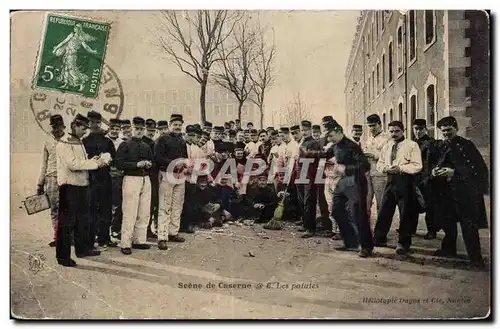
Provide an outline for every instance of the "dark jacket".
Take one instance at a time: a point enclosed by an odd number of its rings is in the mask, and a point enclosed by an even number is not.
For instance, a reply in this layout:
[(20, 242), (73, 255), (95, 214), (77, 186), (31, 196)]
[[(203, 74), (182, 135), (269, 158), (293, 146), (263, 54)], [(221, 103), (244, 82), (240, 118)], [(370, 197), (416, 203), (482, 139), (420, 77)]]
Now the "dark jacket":
[(418, 144), (421, 151), (422, 161), (423, 166), (421, 172), (416, 175), (417, 183), (422, 184), (426, 186), (431, 173), (431, 169), (437, 160), (436, 153), (434, 149), (436, 140), (426, 134), (421, 139), (415, 139), (415, 142)]
[(151, 149), (149, 145), (145, 143), (142, 139), (132, 138), (121, 143), (118, 149), (116, 157), (116, 162), (117, 168), (123, 170), (125, 176), (144, 176), (149, 175), (149, 169), (143, 168), (137, 168), (137, 163), (144, 160), (153, 161), (153, 157)]
[(154, 152), (155, 142), (154, 140), (146, 136), (143, 136), (142, 139), (145, 143), (149, 145), (152, 151), (153, 152)]
[(197, 186), (193, 195), (196, 201), (194, 206), (201, 209), (202, 208), (209, 203), (217, 203), (218, 201), (216, 190), (217, 189), (209, 184), (208, 184), (206, 188), (202, 190)]
[[(98, 156), (102, 153), (109, 153), (114, 162), (116, 155), (116, 151), (113, 142), (110, 138), (106, 137), (104, 133), (100, 132), (101, 133), (91, 133), (86, 137), (82, 141), (86, 151), (89, 159), (95, 156)], [(110, 166), (105, 166), (90, 172), (90, 184), (95, 183), (104, 182), (110, 179)]]
[(181, 134), (170, 133), (160, 137), (157, 142), (154, 151), (155, 159), (157, 165), (161, 171), (165, 171), (170, 163), (174, 160), (180, 158), (187, 159), (187, 150), (186, 143)]
[(231, 200), (233, 200), (237, 199), (236, 191), (231, 187), (226, 185), (225, 186), (219, 185), (216, 186), (217, 203), (220, 203), (223, 209), (228, 211), (231, 212)]
[(355, 142), (351, 140), (344, 136), (345, 137), (332, 147), (327, 150), (327, 159), (335, 157), (337, 163), (345, 166), (345, 176), (353, 176), (357, 178), (364, 177), (366, 172), (370, 171), (370, 165), (367, 158), (363, 153), (359, 145)]
[[(299, 149), (299, 160), (302, 158), (314, 158), (314, 162), (310, 163), (309, 164), (306, 178), (309, 179), (309, 184), (314, 184), (315, 179), (318, 166), (319, 159), (323, 153), (320, 147), (319, 141), (310, 136), (310, 137), (305, 138), (301, 145)], [(297, 170), (295, 175), (296, 179), (299, 179), (301, 172), (304, 163), (298, 162), (296, 166)]]
[(434, 205), (436, 210), (436, 218), (442, 220), (446, 220), (451, 217), (456, 217), (460, 216), (466, 221), (477, 224), (479, 228), (487, 228), (487, 222), (486, 211), (484, 201), (484, 194), (488, 193), (489, 189), (489, 174), (487, 166), (479, 151), (471, 141), (459, 136), (457, 136), (448, 142), (440, 140), (436, 142), (437, 161), (433, 167), (448, 167), (455, 170), (454, 174), (449, 181), (443, 177), (431, 177), (431, 189), (433, 192)]
[(261, 188), (258, 184), (254, 184), (248, 190), (246, 199), (247, 199), (249, 206), (253, 206), (254, 204), (261, 203), (265, 206), (274, 206), (277, 204), (278, 200), (276, 193), (271, 186), (267, 185)]
[(154, 177), (158, 177), (158, 169), (154, 156), (154, 151), (156, 143), (155, 140), (152, 139), (146, 136), (143, 136), (142, 140), (147, 144), (150, 146), (152, 152), (153, 158), (153, 165), (150, 169), (150, 175)]

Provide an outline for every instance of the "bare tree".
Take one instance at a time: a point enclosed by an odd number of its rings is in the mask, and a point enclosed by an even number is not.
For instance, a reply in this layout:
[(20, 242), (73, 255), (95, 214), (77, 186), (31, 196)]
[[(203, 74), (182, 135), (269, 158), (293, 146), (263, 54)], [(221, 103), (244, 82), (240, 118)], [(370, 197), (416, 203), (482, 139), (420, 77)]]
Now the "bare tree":
[(202, 123), (206, 121), (206, 108), (205, 104), (206, 94), (206, 89), (211, 68), (213, 64), (222, 59), (218, 50), (221, 46), (232, 33), (236, 24), (241, 18), (240, 12), (230, 12), (222, 10), (212, 11), (202, 10), (204, 11), (162, 11), (158, 17), (158, 25), (154, 33), (159, 42), (159, 46), (164, 50), (172, 61), (178, 66), (181, 71), (199, 83), (200, 87), (200, 111)]
[(214, 74), (214, 79), (215, 83), (226, 89), (234, 95), (238, 102), (238, 119), (241, 120), (241, 114), (243, 105), (252, 91), (253, 85), (250, 79), (250, 71), (256, 56), (256, 31), (250, 24), (251, 17), (246, 15), (244, 19), (239, 21), (235, 27), (231, 37), (218, 49), (220, 58), (224, 58), (224, 60), (219, 62), (219, 72)]
[(259, 27), (259, 34), (258, 32), (259, 41), (257, 47), (257, 54), (254, 62), (254, 66), (250, 72), (250, 76), (253, 86), (253, 94), (250, 98), (251, 101), (258, 106), (260, 113), (260, 126), (263, 127), (264, 107), (264, 102), (266, 91), (272, 84), (274, 80), (274, 62), (276, 49), (274, 39), (274, 31), (273, 34), (273, 40), (271, 45), (267, 45), (264, 36), (264, 31)]
[(293, 100), (289, 102), (286, 106), (281, 109), (281, 118), (284, 123), (290, 126), (293, 125), (300, 124), (301, 121), (306, 120), (311, 120), (311, 114), (307, 108), (306, 104), (301, 100), (300, 93), (296, 93)]

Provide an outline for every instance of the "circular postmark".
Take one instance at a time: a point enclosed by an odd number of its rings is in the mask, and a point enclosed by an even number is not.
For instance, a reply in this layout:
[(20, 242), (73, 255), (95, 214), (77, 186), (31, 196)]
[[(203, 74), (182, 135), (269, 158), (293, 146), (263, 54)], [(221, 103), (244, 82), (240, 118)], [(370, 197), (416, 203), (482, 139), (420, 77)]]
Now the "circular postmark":
[(37, 123), (43, 131), (51, 135), (50, 116), (57, 114), (61, 115), (68, 130), (75, 116), (79, 113), (85, 115), (91, 110), (98, 112), (102, 115), (102, 122), (107, 125), (112, 118), (119, 118), (123, 110), (124, 98), (124, 94), (121, 82), (117, 75), (108, 65), (104, 63), (99, 94), (96, 98), (88, 98), (81, 95), (42, 89), (34, 89), (31, 94), (30, 99), (30, 107)]

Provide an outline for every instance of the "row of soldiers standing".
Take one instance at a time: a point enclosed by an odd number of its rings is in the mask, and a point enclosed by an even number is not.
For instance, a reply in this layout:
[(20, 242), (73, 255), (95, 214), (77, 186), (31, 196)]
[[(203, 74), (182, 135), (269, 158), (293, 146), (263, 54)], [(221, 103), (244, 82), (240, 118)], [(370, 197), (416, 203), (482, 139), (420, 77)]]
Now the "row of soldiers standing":
[[(358, 251), (361, 257), (371, 256), (374, 246), (385, 247), (396, 205), (400, 213), (400, 222), (397, 253), (404, 254), (408, 252), (420, 212), (426, 212), (427, 239), (435, 238), (438, 228), (442, 227), (446, 234), (442, 248), (435, 254), (445, 256), (456, 254), (456, 220), (461, 222), (468, 253), (473, 262), (482, 263), (477, 228), (483, 227), (486, 217), (482, 218), (480, 194), (484, 189), (485, 164), (473, 143), (455, 135), (458, 127), (453, 118), (444, 118), (438, 123), (446, 142), (434, 141), (426, 134), (425, 120), (415, 120), (413, 127), (417, 143), (404, 139), (404, 125), (397, 121), (389, 123), (390, 135), (382, 131), (380, 119), (376, 114), (367, 118), (371, 136), (365, 146), (359, 144), (363, 126), (353, 125), (352, 140), (346, 137), (341, 126), (330, 116), (322, 118), (323, 134), (320, 127), (304, 120), (301, 125), (256, 131), (250, 124), (242, 131), (238, 122), (228, 123), (223, 127), (212, 127), (212, 123), (186, 126), (186, 133), (182, 134), (183, 118), (173, 113), (170, 122), (147, 120), (137, 117), (132, 121), (111, 119), (108, 133), (102, 131), (100, 113), (90, 111), (87, 117), (78, 115), (72, 123), (70, 136), (64, 136), (64, 124), (59, 116), (50, 117), (55, 140), (45, 144), (43, 166), (39, 181), (39, 192), (46, 191), (51, 199), (53, 224), (57, 258), (61, 265), (74, 266), (68, 252), (69, 231), (74, 231), (75, 251), (78, 257), (97, 255), (101, 252), (94, 247), (95, 236), (101, 250), (120, 242), (122, 253), (131, 254), (131, 248), (148, 249), (146, 235), (157, 236), (159, 250), (167, 250), (167, 241), (184, 242), (178, 231), (193, 233), (195, 224), (204, 227), (222, 223), (221, 217), (238, 217), (242, 214), (251, 214), (263, 223), (271, 218), (279, 197), (290, 195), (288, 205), (295, 206), (293, 211), (285, 207), (286, 218), (296, 214), (304, 238), (315, 236), (317, 227), (316, 203), (319, 202), (323, 227), (330, 231), (333, 239), (344, 240), (344, 245), (339, 250)], [(260, 175), (256, 183), (246, 191), (246, 186), (223, 180), (215, 188), (209, 183), (215, 175), (199, 177), (195, 183), (180, 183), (167, 179), (167, 168), (172, 160), (180, 158), (194, 159), (205, 157), (215, 159), (215, 174), (228, 157), (234, 157), (238, 165), (244, 166), (247, 158), (260, 157), (270, 164), (274, 157), (285, 163), (291, 158), (298, 160), (291, 181), (285, 182), (278, 175), (272, 190), (267, 184), (267, 172)], [(76, 202), (84, 193), (69, 187), (68, 172), (88, 172), (89, 195)], [(469, 207), (466, 218), (461, 220), (456, 211), (460, 197), (457, 193), (473, 194), (478, 207)], [(307, 184), (295, 184), (302, 169), (301, 158), (314, 158), (305, 175), (310, 179)], [(369, 210), (374, 196), (377, 202), (377, 221), (372, 239)], [(326, 159), (324, 186), (314, 181), (321, 157)], [(445, 220), (437, 221), (436, 204), (447, 204)], [(75, 154), (74, 147), (82, 149), (80, 166), (73, 166)], [(190, 175), (184, 164), (174, 168), (174, 175)], [(472, 164), (473, 171), (460, 164), (461, 159)], [(418, 195), (423, 196), (427, 203), (423, 209)], [(471, 185), (482, 189), (469, 190)], [(65, 204), (55, 200), (58, 195)], [(481, 180), (481, 185), (471, 180)], [(77, 186), (83, 187), (83, 179)]]

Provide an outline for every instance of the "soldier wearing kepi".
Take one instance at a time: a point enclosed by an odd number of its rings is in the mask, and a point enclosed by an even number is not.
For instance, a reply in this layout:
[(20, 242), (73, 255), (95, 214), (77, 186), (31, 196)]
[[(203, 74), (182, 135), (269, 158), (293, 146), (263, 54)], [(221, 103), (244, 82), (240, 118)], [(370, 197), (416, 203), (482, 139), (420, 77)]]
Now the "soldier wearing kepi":
[[(110, 165), (110, 172), (112, 188), (112, 210), (111, 233), (111, 240), (116, 243), (120, 240), (122, 220), (123, 219), (122, 206), (122, 192), (123, 172), (116, 167), (116, 162)], [(120, 129), (120, 119), (110, 119), (109, 125), (110, 129), (108, 134), (108, 138), (111, 139), (116, 151), (123, 140), (119, 137)]]
[(211, 136), (213, 125), (211, 122), (206, 121), (203, 128), (203, 132), (208, 133), (208, 139), (202, 148), (207, 157), (211, 157), (214, 155), (215, 151), (215, 147), (214, 143), (211, 138)]
[(312, 135), (315, 140), (319, 140), (321, 137), (321, 129), (320, 125), (313, 125), (312, 128)]
[(157, 129), (160, 137), (165, 135), (168, 134), (169, 130), (168, 122), (163, 120), (161, 120), (157, 122)]
[[(107, 166), (94, 171), (90, 172), (90, 181), (91, 201), (90, 205), (91, 219), (90, 231), (91, 239), (98, 235), (98, 242), (99, 246), (105, 249), (109, 246), (116, 246), (115, 242), (111, 242), (110, 235), (110, 230), (112, 214), (112, 186), (110, 172), (110, 168)], [(111, 160), (115, 160), (116, 152), (113, 142), (106, 137), (101, 128), (101, 114), (94, 111), (88, 111), (88, 117), (90, 124), (90, 134), (82, 140), (89, 157), (102, 156), (107, 154)]]
[(130, 120), (126, 119), (125, 119), (121, 121), (121, 126), (122, 140), (126, 140), (132, 137), (132, 131), (131, 124)]
[[(150, 219), (148, 227), (148, 237), (155, 237), (154, 231), (156, 231), (158, 215), (159, 191), (159, 179), (157, 165), (156, 167), (154, 161), (152, 167), (149, 171), (149, 174), (151, 186), (151, 196), (150, 215)], [(156, 122), (152, 119), (146, 119), (146, 133), (144, 137), (143, 136), (143, 141), (150, 146), (152, 153), (154, 152), (155, 139), (156, 133)]]
[(413, 213), (416, 205), (415, 182), (415, 177), (422, 169), (422, 162), (420, 150), (417, 143), (413, 141), (405, 139), (404, 134), (404, 127), (401, 121), (393, 121), (388, 125), (392, 140), (385, 144), (381, 151), (377, 166), (378, 171), (387, 174), (387, 182), (384, 191), (380, 208), (378, 215), (374, 233), (375, 237), (375, 246), (387, 247), (387, 235), (391, 226), (396, 207), (399, 209), (400, 219), (398, 242), (396, 250), (397, 254), (406, 254), (409, 250), (411, 243), (412, 230), (414, 226), (413, 222), (414, 218)]
[(361, 146), (361, 138), (363, 133), (363, 129), (362, 125), (356, 124), (355, 123), (352, 127), (352, 138), (357, 144)]
[(56, 146), (58, 142), (64, 135), (64, 131), (65, 127), (63, 119), (61, 115), (52, 115), (50, 118), (50, 122), (52, 137), (50, 141), (45, 141), (43, 148), (43, 154), (42, 165), (37, 186), (37, 194), (41, 195), (45, 192), (49, 199), (51, 207), (51, 214), (53, 233), (53, 239), (49, 244), (49, 246), (54, 247), (56, 246), (56, 240), (59, 205), (59, 188), (57, 182), (57, 165)]
[[(413, 123), (413, 131), (415, 136), (415, 140), (419, 146), (421, 152), (423, 169), (416, 177), (416, 185), (422, 194), (426, 203), (433, 202), (430, 197), (429, 181), (432, 166), (436, 160), (435, 152), (434, 149), (435, 139), (429, 136), (427, 132), (426, 121), (425, 119), (415, 119)], [(425, 207), (425, 220), (427, 228), (427, 232), (423, 239), (431, 240), (436, 238), (436, 234), (439, 229), (436, 225), (433, 212), (433, 207)], [(413, 221), (414, 225), (411, 232), (415, 233), (418, 225), (419, 209), (415, 209), (413, 213), (415, 217)]]
[(198, 201), (195, 198), (196, 184), (196, 180), (191, 181), (191, 173), (194, 167), (194, 164), (196, 160), (204, 157), (204, 153), (197, 144), (201, 136), (201, 130), (193, 125), (188, 125), (186, 128), (186, 133), (185, 137), (187, 152), (187, 157), (189, 160), (188, 172), (186, 173), (185, 190), (185, 194), (183, 208), (180, 225), (180, 232), (187, 233), (195, 233), (194, 224), (194, 220), (190, 215), (189, 208)]
[(149, 172), (152, 165), (153, 156), (150, 146), (143, 141), (145, 126), (145, 119), (136, 116), (133, 120), (133, 133), (132, 138), (122, 143), (118, 149), (116, 162), (119, 169), (124, 170), (123, 187), (123, 220), (121, 234), (121, 249), (122, 253), (127, 255), (131, 254), (131, 248), (142, 249), (148, 249), (151, 247), (146, 243), (151, 197), (151, 186), (149, 176)]
[(440, 119), (437, 124), (443, 135), (445, 141), (440, 141), (436, 146), (438, 158), (431, 172), (431, 184), (436, 207), (435, 217), (445, 232), (445, 236), (440, 249), (435, 252), (436, 256), (456, 256), (457, 222), (461, 225), (463, 239), (471, 265), (481, 268), (485, 266), (481, 253), (478, 229), (487, 228), (488, 224), (484, 200), (484, 196), (489, 190), (489, 178), (488, 168), (478, 149), (471, 141), (457, 135), (458, 125), (456, 118), (450, 116)]
[(96, 157), (88, 159), (84, 146), (80, 139), (84, 136), (89, 126), (89, 120), (78, 113), (71, 125), (71, 132), (69, 136), (65, 136), (56, 144), (57, 166), (57, 179), (59, 187), (59, 210), (56, 247), (56, 257), (59, 264), (65, 266), (76, 266), (76, 262), (71, 259), (71, 235), (74, 234), (75, 253), (77, 257), (98, 256), (100, 251), (94, 249), (94, 239), (90, 239), (89, 228), (90, 221), (89, 206), (89, 175), (88, 171), (107, 166), (107, 161), (103, 158)]
[[(312, 137), (311, 121), (305, 120), (301, 122), (301, 128), (302, 138), (299, 144), (299, 159), (306, 158), (314, 158), (313, 162), (309, 164), (308, 168), (304, 170), (306, 173), (306, 179), (310, 182), (303, 184), (297, 181), (302, 186), (298, 195), (299, 203), (303, 210), (303, 227), (300, 231), (306, 232), (300, 237), (305, 238), (313, 237), (316, 233), (316, 217), (317, 191), (318, 187), (315, 183), (316, 175), (318, 164), (318, 156), (321, 151), (318, 141)], [(304, 163), (299, 161), (298, 166), (298, 172), (297, 179), (301, 179)]]
[(333, 192), (333, 216), (339, 227), (340, 233), (344, 241), (344, 246), (335, 248), (340, 251), (358, 251), (361, 243), (361, 250), (358, 255), (361, 257), (368, 257), (372, 255), (373, 245), (373, 239), (368, 216), (366, 199), (367, 195), (367, 186), (366, 173), (370, 168), (370, 164), (359, 146), (353, 141), (349, 139), (344, 135), (342, 128), (334, 119), (326, 124), (326, 128), (328, 132), (328, 141), (335, 145), (327, 150), (326, 158), (330, 160), (333, 156), (337, 165), (336, 171), (340, 178), (337, 183)]
[(368, 211), (370, 210), (373, 202), (373, 198), (374, 196), (377, 204), (377, 213), (379, 212), (382, 201), (382, 197), (386, 182), (386, 174), (383, 173), (377, 170), (377, 162), (383, 147), (391, 138), (389, 134), (385, 133), (382, 129), (380, 117), (376, 114), (373, 114), (368, 116), (366, 120), (370, 130), (371, 136), (367, 141), (365, 146), (363, 148), (365, 155), (368, 159), (371, 167), (368, 179), (368, 190), (367, 203)]
[(184, 238), (179, 236), (180, 220), (183, 207), (185, 192), (185, 186), (184, 182), (176, 182), (168, 177), (174, 175), (180, 177), (184, 174), (186, 167), (184, 163), (176, 165), (172, 173), (167, 173), (167, 169), (170, 163), (178, 158), (187, 159), (187, 150), (186, 143), (182, 136), (183, 117), (179, 114), (172, 114), (170, 121), (171, 133), (165, 136), (160, 137), (155, 147), (155, 158), (160, 171), (159, 209), (158, 228), (158, 248), (161, 250), (168, 250), (167, 241), (178, 242), (184, 242)]

